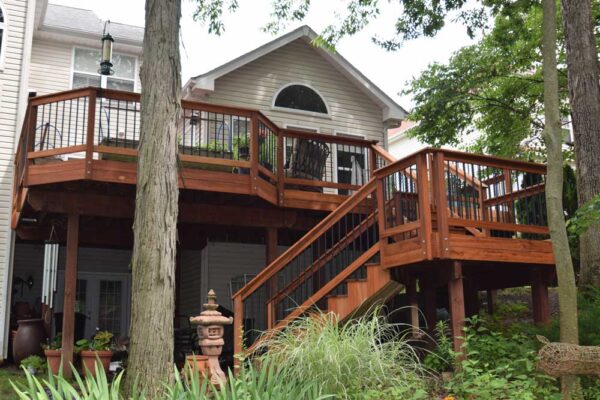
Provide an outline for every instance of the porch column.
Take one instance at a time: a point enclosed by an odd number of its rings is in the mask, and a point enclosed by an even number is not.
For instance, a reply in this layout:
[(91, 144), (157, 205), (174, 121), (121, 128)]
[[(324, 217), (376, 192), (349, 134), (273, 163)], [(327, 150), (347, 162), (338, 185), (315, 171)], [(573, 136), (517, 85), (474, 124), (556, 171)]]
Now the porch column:
[(490, 289), (488, 290), (487, 291), (487, 310), (489, 315), (494, 315), (496, 310), (497, 296), (497, 290), (495, 289)]
[(63, 372), (66, 377), (71, 377), (71, 369), (70, 365), (73, 361), (74, 333), (75, 303), (77, 272), (78, 245), (79, 237), (79, 214), (68, 214), (68, 221), (66, 251), (66, 261), (64, 279), (63, 325), (62, 328), (62, 354)]
[(425, 317), (428, 331), (430, 335), (434, 332), (437, 321), (437, 304), (436, 288), (429, 285), (424, 288), (425, 302)]
[(454, 261), (451, 266), (450, 280), (448, 284), (449, 299), (449, 303), (451, 318), (451, 325), (453, 337), (453, 348), (455, 352), (460, 352), (463, 341), (459, 336), (462, 338), (465, 319), (465, 311), (464, 294), (462, 270), (462, 262)]
[(476, 282), (469, 279), (464, 282), (465, 304), (465, 312), (467, 317), (471, 317), (478, 314), (479, 310), (479, 300)]
[(548, 291), (548, 287), (542, 270), (538, 269), (534, 269), (532, 272), (532, 280), (531, 289), (533, 309), (533, 317), (535, 325), (547, 325), (550, 321), (549, 298)]
[(418, 337), (420, 332), (419, 329), (419, 307), (417, 293), (417, 281), (415, 277), (409, 275), (407, 281), (406, 290), (408, 301), (410, 309), (410, 322), (412, 329), (412, 337)]
[(267, 265), (275, 260), (278, 256), (278, 233), (277, 228), (266, 228), (265, 231), (266, 256)]

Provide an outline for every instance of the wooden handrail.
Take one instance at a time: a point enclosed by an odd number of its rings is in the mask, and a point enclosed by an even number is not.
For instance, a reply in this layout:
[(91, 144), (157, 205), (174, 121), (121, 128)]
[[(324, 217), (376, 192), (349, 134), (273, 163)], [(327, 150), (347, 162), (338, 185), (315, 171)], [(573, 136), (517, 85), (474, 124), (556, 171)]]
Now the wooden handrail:
[(368, 140), (343, 136), (339, 136), (333, 135), (292, 130), (290, 129), (281, 129), (280, 133), (285, 137), (312, 139), (324, 142), (332, 143), (353, 145), (363, 147), (370, 147), (378, 141), (372, 140)]
[(301, 272), (289, 283), (270, 298), (269, 301), (278, 302), (284, 297), (295, 289), (304, 282), (306, 277), (317, 272), (322, 267), (333, 258), (349, 243), (350, 243), (372, 226), (376, 222), (377, 212), (376, 210), (358, 225), (351, 230), (342, 238), (326, 251), (315, 261)]
[[(353, 262), (311, 296), (304, 302), (296, 308), (283, 319), (278, 322), (275, 326), (266, 333), (267, 336), (282, 330), (287, 324), (301, 315), (315, 305), (320, 300), (342, 283), (379, 252), (380, 248), (379, 242), (376, 244), (362, 254)], [(260, 337), (254, 344), (247, 349), (247, 354), (253, 353), (257, 348), (261, 340)], [(234, 299), (239, 299), (234, 295)]]
[(318, 224), (287, 250), (264, 269), (253, 279), (249, 283), (234, 294), (233, 298), (240, 298), (244, 300), (253, 292), (259, 288), (287, 265), (287, 263), (304, 251), (306, 247), (313, 242), (336, 223), (340, 217), (345, 215), (367, 197), (376, 188), (376, 180), (372, 179), (367, 184), (362, 187), (353, 195), (348, 198), (339, 206), (334, 211), (329, 214)]
[(399, 160), (386, 150), (380, 146), (376, 144), (372, 144), (371, 148), (372, 148), (374, 152), (385, 160), (389, 163), (393, 163)]

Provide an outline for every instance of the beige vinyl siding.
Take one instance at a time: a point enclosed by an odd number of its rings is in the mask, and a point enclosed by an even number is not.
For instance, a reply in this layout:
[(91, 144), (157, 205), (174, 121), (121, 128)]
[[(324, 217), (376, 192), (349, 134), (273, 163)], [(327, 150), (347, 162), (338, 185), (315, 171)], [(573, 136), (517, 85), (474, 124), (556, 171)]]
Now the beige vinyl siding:
[(5, 14), (5, 27), (3, 37), (3, 61), (0, 67), (0, 317), (0, 360), (6, 351), (5, 324), (10, 296), (8, 292), (10, 274), (10, 234), (11, 199), (13, 176), (13, 157), (16, 137), (17, 133), (19, 105), (21, 82), (21, 68), (24, 62), (24, 52), (26, 31), (27, 5), (27, 0), (1, 0)]
[(44, 95), (71, 89), (72, 46), (65, 44), (57, 43), (55, 44), (33, 40), (29, 82), (29, 90), (34, 91), (39, 95)]
[[(254, 244), (215, 242), (209, 242), (204, 251), (208, 251), (208, 284), (206, 288), (215, 290), (219, 304), (228, 309), (233, 310), (229, 284), (232, 278), (245, 274), (255, 275), (259, 273), (262, 269), (266, 267), (266, 248), (264, 244)], [(284, 252), (286, 247), (279, 246), (279, 250), (280, 254)]]
[[(40, 40), (34, 40), (32, 51), (32, 57), (29, 81), (29, 89), (37, 92), (38, 96), (71, 89), (73, 57), (73, 49), (78, 46), (65, 43), (52, 43)], [(140, 91), (139, 70), (136, 74), (136, 90)], [(98, 42), (100, 50), (100, 39)], [(139, 68), (139, 58), (138, 60), (138, 70)]]
[[(338, 132), (363, 135), (368, 139), (383, 142), (384, 129), (381, 110), (371, 99), (340, 72), (324, 59), (304, 40), (298, 39), (216, 80), (214, 93), (204, 100), (217, 104), (230, 105), (260, 109), (279, 126), (292, 125), (318, 128), (320, 133), (331, 134)], [(293, 83), (305, 84), (314, 89), (324, 98), (329, 110), (329, 116), (314, 116), (277, 110), (272, 107), (274, 96), (283, 86)]]
[(201, 294), (201, 265), (202, 251), (184, 251), (181, 252), (180, 261), (180, 273), (177, 278), (180, 280), (179, 287), (179, 296), (180, 294), (178, 314), (182, 316), (192, 316), (197, 315), (201, 310), (202, 302), (206, 294)]

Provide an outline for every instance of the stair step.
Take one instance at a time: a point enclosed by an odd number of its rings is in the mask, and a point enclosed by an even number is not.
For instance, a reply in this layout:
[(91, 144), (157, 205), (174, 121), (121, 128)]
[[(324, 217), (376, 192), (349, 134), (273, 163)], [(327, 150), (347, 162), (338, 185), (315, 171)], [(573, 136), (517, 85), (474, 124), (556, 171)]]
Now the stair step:
[(328, 311), (333, 312), (337, 314), (341, 320), (347, 317), (357, 306), (351, 301), (349, 297), (330, 297), (328, 300)]
[(369, 289), (369, 293), (372, 294), (376, 292), (388, 282), (391, 281), (390, 270), (382, 268), (382, 267), (378, 265), (376, 266), (372, 266), (367, 269), (367, 280)]
[(367, 282), (367, 278), (348, 278), (344, 281), (347, 282)]
[(368, 282), (358, 282), (348, 282), (348, 295), (351, 299), (354, 302), (358, 301), (358, 304), (366, 299), (369, 295), (368, 286)]

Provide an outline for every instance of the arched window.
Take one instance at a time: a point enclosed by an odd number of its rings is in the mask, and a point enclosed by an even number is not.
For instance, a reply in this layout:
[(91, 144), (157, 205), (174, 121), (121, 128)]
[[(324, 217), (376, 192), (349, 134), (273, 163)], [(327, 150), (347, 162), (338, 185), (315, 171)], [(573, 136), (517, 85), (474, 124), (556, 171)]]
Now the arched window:
[(5, 25), (6, 27), (5, 20), (5, 14), (3, 4), (0, 0), (0, 66), (2, 63), (5, 47), (5, 36), (6, 38), (5, 31)]
[(292, 109), (325, 114), (328, 113), (327, 107), (321, 96), (313, 89), (304, 85), (298, 84), (292, 84), (280, 90), (276, 97), (274, 104), (275, 107), (287, 108)]

